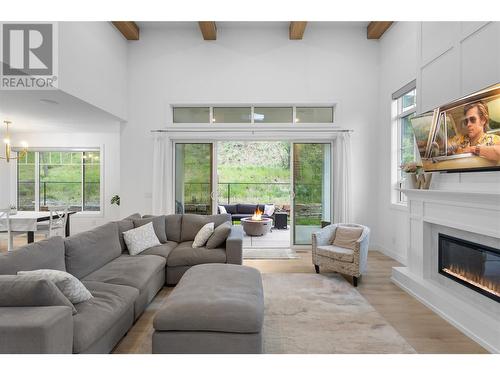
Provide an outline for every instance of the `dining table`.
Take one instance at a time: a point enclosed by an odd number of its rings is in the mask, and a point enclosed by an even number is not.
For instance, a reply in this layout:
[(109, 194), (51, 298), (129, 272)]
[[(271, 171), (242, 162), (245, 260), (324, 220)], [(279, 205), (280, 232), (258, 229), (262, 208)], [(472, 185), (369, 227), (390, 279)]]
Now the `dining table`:
[[(18, 211), (15, 213), (11, 213), (9, 217), (11, 232), (22, 232), (27, 233), (27, 242), (30, 243), (34, 242), (34, 236), (37, 229), (37, 224), (40, 222), (49, 221), (51, 215), (50, 211)], [(65, 228), (65, 235), (67, 238), (70, 234), (70, 220), (71, 216), (77, 212), (75, 211), (68, 211), (67, 214), (68, 215)], [(60, 216), (55, 213), (51, 216), (55, 219), (58, 219)]]

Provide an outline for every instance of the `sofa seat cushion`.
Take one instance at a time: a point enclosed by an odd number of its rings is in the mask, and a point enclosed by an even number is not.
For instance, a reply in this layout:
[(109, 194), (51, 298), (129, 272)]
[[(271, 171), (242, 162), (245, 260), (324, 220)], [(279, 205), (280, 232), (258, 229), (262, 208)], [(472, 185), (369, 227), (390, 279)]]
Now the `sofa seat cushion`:
[(160, 256), (166, 259), (167, 259), (169, 255), (172, 251), (174, 248), (178, 246), (178, 243), (173, 241), (167, 241), (166, 243), (156, 246), (150, 248), (145, 250), (140, 254), (143, 255), (155, 255)]
[(208, 263), (226, 263), (226, 250), (221, 248), (212, 249), (208, 249), (204, 247), (198, 248), (193, 248), (192, 245), (193, 241), (187, 241), (179, 244), (170, 254), (167, 260), (167, 264), (169, 267), (184, 266), (190, 266)]
[(108, 284), (94, 281), (84, 281), (84, 285), (90, 290), (94, 298), (76, 305), (77, 314), (73, 318), (74, 335), (73, 336), (73, 353), (79, 353), (84, 352), (93, 344), (109, 331), (124, 314), (131, 314), (130, 319), (131, 325), (133, 321), (133, 308), (134, 302), (139, 294), (138, 290), (129, 286)]
[(154, 275), (165, 267), (166, 261), (163, 257), (152, 255), (142, 255), (134, 256), (122, 255), (107, 264), (98, 270), (88, 275), (83, 279), (86, 281), (97, 281), (111, 284), (124, 285), (136, 288), (141, 292), (146, 288), (148, 282)]
[(156, 331), (201, 331), (247, 333), (259, 333), (262, 327), (264, 312), (264, 303), (262, 281), (260, 273), (257, 269), (245, 266), (224, 264), (206, 264), (193, 267), (188, 270), (166, 300), (161, 309), (155, 317), (153, 324)]
[(324, 245), (317, 247), (316, 251), (318, 255), (326, 257), (345, 262), (354, 263), (354, 251), (350, 249), (345, 248), (332, 245)]

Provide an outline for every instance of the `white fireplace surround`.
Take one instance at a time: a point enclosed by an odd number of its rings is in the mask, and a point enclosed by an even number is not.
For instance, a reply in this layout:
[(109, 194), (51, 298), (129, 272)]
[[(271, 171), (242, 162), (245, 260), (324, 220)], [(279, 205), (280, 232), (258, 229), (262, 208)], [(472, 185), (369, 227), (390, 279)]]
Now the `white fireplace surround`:
[(392, 281), (412, 295), (489, 351), (495, 353), (500, 353), (500, 303), (493, 300), (477, 292), (438, 273), (438, 234), (442, 233), (492, 247), (500, 249), (500, 191), (490, 192), (474, 192), (446, 190), (411, 190), (403, 190), (408, 198), (409, 215), (408, 222), (407, 267), (393, 267)]

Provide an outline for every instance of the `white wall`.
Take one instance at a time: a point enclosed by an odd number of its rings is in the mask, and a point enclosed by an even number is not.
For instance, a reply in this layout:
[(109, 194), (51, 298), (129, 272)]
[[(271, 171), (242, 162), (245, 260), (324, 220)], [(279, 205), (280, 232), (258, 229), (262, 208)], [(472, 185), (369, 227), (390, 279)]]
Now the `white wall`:
[(382, 251), (401, 262), (406, 262), (407, 234), (407, 213), (406, 209), (392, 205), (391, 198), (393, 186), (391, 184), (391, 151), (392, 147), (391, 136), (391, 112), (392, 94), (402, 87), (416, 78), (417, 61), (417, 33), (419, 24), (415, 22), (397, 22), (386, 32), (380, 41), (380, 84), (378, 102), (380, 112), (379, 119), (379, 134), (376, 140), (380, 151), (378, 161), (379, 179), (377, 187), (378, 205), (376, 209), (378, 218), (375, 223), (372, 239), (372, 247)]
[(122, 119), (127, 119), (126, 93), (127, 89), (127, 42), (110, 22), (58, 22), (59, 42), (58, 52), (59, 60), (59, 89), (89, 103)]
[[(488, 86), (500, 82), (500, 23), (462, 22), (424, 22), (414, 23), (398, 22), (381, 38), (380, 63), (380, 129), (382, 133), (378, 140), (378, 144), (381, 151), (380, 160), (381, 175), (378, 186), (379, 205), (373, 241), (374, 246), (403, 263), (406, 261), (408, 214), (406, 209), (398, 209), (391, 205), (391, 121), (391, 94), (412, 80), (417, 78), (417, 110), (420, 112), (429, 110)], [(434, 173), (432, 188), (456, 190), (485, 191), (500, 191), (500, 172), (477, 172), (473, 173)]]
[(293, 103), (338, 102), (337, 125), (355, 130), (353, 137), (353, 174), (354, 220), (370, 225), (375, 215), (373, 204), (377, 197), (373, 189), (375, 164), (372, 141), (377, 131), (378, 95), (378, 42), (366, 40), (366, 26), (362, 24), (331, 24), (309, 23), (303, 41), (289, 41), (287, 23), (250, 25), (229, 25), (222, 23), (218, 28), (218, 40), (214, 42), (203, 41), (196, 23), (166, 27), (141, 27), (141, 41), (129, 44), (128, 69), (129, 73), (128, 122), (122, 130), (121, 141), (122, 214), (127, 214), (134, 211), (151, 212), (152, 152), (151, 129), (163, 128), (170, 122), (169, 105), (175, 103), (211, 103), (215, 102), (238, 103), (259, 103), (286, 102)]
[(417, 78), (420, 86), (418, 105), (419, 112), (424, 112), (489, 86), (500, 82), (500, 22), (421, 22), (419, 26), (419, 40), (417, 60)]
[[(120, 194), (120, 152), (119, 123), (114, 126), (106, 123), (106, 130), (102, 132), (96, 133), (72, 132), (74, 133), (24, 133), (12, 135), (13, 142), (18, 142), (22, 139), (28, 142), (30, 146), (34, 148), (39, 147), (100, 147), (103, 151), (101, 157), (104, 176), (103, 184), (104, 188), (104, 197), (103, 212), (100, 214), (77, 213), (71, 217), (71, 232), (72, 234), (87, 230), (110, 221), (119, 219), (120, 215), (120, 209), (116, 206), (111, 206), (110, 201), (111, 197), (116, 194)], [(9, 201), (16, 202), (15, 191), (15, 186), (10, 189), (11, 196)], [(14, 183), (15, 178), (11, 178), (11, 183)], [(11, 163), (11, 168), (14, 168), (15, 164)], [(11, 173), (16, 169), (11, 169)]]

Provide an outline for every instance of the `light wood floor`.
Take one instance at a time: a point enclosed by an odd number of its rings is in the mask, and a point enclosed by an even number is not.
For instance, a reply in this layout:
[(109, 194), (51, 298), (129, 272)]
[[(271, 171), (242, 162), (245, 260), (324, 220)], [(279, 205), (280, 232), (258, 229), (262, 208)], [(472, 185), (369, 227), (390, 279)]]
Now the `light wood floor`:
[[(370, 251), (368, 259), (368, 270), (358, 284), (358, 290), (365, 298), (398, 332), (419, 353), (453, 353), (457, 354), (468, 353), (488, 353), (481, 346), (463, 334), (450, 324), (390, 281), (392, 267), (401, 266), (398, 262), (377, 251)], [(306, 272), (311, 273), (315, 272), (312, 264), (310, 252), (300, 252), (300, 259), (284, 260), (247, 260), (245, 264), (257, 268), (265, 273)], [(345, 278), (350, 281), (349, 277)]]
[[(486, 350), (470, 339), (429, 309), (395, 285), (390, 281), (391, 269), (395, 266), (401, 266), (398, 262), (376, 251), (369, 251), (368, 272), (363, 277), (358, 285), (358, 290), (371, 305), (381, 314), (418, 353), (486, 353)], [(152, 334), (152, 322), (156, 313), (172, 288), (164, 288), (156, 297), (126, 336), (115, 349), (114, 353), (148, 352), (149, 348), (137, 348), (144, 344), (144, 336)], [(264, 273), (313, 273), (315, 269), (312, 265), (310, 252), (299, 252), (299, 259), (273, 260), (248, 260), (243, 263), (258, 269)], [(18, 236), (15, 240), (17, 246), (25, 243), (26, 239)], [(0, 244), (0, 252), (6, 251), (4, 240)]]

